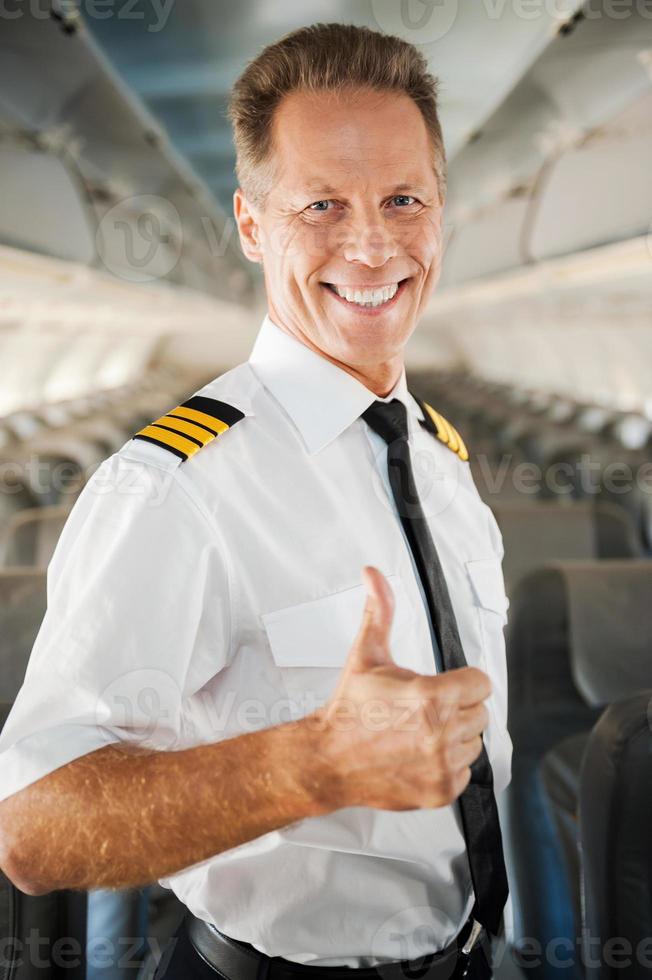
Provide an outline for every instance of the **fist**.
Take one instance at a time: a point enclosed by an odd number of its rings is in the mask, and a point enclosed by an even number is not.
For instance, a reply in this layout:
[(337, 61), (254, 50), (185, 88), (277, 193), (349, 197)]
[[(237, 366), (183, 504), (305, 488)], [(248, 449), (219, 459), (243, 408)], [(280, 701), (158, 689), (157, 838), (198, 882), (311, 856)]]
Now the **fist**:
[(378, 569), (369, 566), (362, 569), (367, 595), (362, 621), (332, 697), (311, 718), (320, 730), (320, 752), (333, 777), (329, 782), (332, 808), (360, 805), (392, 810), (438, 807), (452, 803), (463, 791), (471, 778), (471, 764), (482, 751), (482, 734), (488, 723), (488, 711), (483, 701), (492, 693), (489, 677), (478, 668), (466, 667), (430, 677), (397, 666), (391, 658), (389, 640), (394, 608), (392, 588)]

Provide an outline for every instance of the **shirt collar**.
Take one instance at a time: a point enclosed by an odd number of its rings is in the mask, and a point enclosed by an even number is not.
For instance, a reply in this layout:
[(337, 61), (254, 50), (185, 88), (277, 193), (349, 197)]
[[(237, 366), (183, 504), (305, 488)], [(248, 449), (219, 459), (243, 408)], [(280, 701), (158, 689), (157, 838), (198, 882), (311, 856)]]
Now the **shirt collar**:
[(280, 328), (266, 315), (262, 323), (249, 359), (250, 366), (259, 379), (283, 408), (299, 431), (310, 454), (317, 453), (350, 426), (375, 400), (387, 401), (397, 397), (405, 404), (409, 414), (422, 419), (422, 413), (408, 391), (404, 367), (395, 387), (385, 398), (379, 399), (376, 394), (351, 375)]

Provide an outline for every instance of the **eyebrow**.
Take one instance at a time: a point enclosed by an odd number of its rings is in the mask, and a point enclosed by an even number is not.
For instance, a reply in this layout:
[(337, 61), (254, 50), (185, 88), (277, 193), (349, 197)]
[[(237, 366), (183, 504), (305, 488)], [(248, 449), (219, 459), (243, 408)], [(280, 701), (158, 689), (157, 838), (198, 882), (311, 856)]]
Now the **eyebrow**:
[[(337, 194), (338, 190), (333, 186), (316, 181), (311, 181), (306, 186), (306, 192), (313, 194), (322, 194), (324, 195)], [(389, 194), (400, 194), (409, 191), (415, 191), (423, 194), (425, 191), (423, 187), (416, 183), (406, 182), (394, 186), (385, 192)]]
[(306, 186), (306, 190), (311, 193), (318, 194), (330, 194), (337, 193), (336, 188), (328, 184), (325, 184), (319, 181), (311, 181)]
[(420, 185), (416, 183), (409, 182), (397, 185), (392, 189), (392, 193), (399, 194), (410, 190), (424, 193), (422, 192), (425, 190)]

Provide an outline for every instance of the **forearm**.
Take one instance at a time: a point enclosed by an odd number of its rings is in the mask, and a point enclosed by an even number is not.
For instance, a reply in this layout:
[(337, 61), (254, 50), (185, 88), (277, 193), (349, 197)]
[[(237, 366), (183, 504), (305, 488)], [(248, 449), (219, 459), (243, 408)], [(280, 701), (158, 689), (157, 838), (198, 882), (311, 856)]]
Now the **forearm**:
[(3, 838), (3, 868), (21, 889), (36, 894), (62, 888), (122, 887), (143, 885), (302, 818), (318, 815), (332, 808), (323, 801), (334, 794), (322, 784), (326, 774), (320, 770), (316, 728), (302, 720), (216, 743), (176, 752), (157, 752), (111, 745), (75, 760), (0, 803), (0, 834)]

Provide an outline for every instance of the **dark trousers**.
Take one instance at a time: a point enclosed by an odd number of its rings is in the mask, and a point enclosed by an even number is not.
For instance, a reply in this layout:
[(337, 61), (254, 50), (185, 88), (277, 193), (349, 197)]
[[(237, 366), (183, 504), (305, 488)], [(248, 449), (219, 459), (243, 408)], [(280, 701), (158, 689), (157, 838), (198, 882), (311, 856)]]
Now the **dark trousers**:
[[(192, 944), (188, 935), (184, 919), (164, 949), (161, 959), (152, 980), (218, 980), (222, 975), (204, 961)], [(481, 946), (477, 945), (470, 958), (468, 971), (463, 980), (491, 980), (492, 970), (484, 950)], [(450, 980), (462, 980), (462, 960), (458, 960), (458, 964), (450, 975)], [(405, 972), (406, 980), (418, 980), (422, 973), (417, 969), (413, 972)], [(237, 977), (228, 977), (221, 980), (241, 980)], [(356, 970), (351, 970), (351, 975), (354, 979)]]

